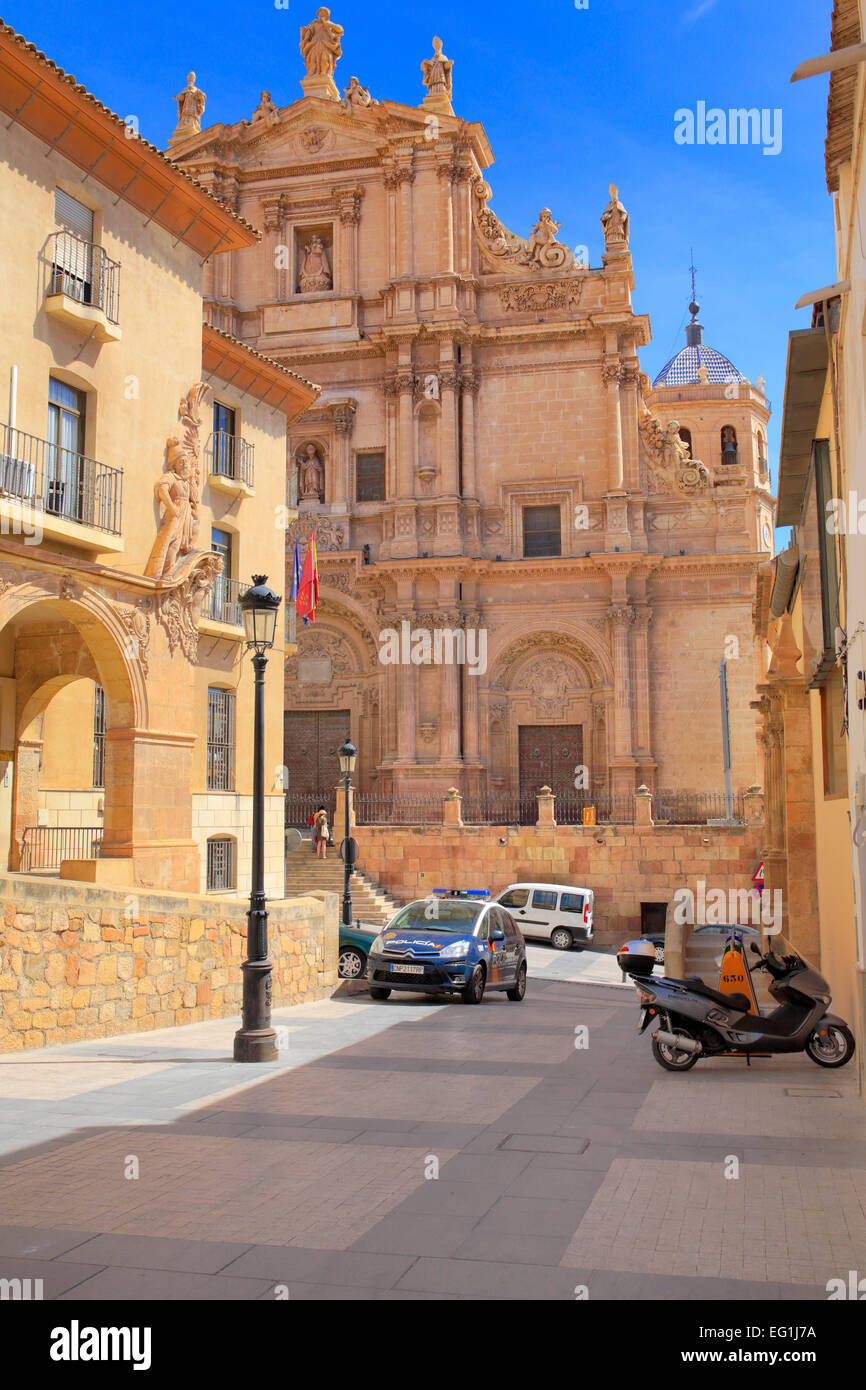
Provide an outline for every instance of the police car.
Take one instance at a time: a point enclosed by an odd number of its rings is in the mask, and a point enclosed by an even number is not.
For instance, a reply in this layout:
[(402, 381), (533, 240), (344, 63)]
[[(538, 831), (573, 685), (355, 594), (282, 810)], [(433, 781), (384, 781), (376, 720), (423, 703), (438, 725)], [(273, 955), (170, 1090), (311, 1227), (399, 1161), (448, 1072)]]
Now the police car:
[(393, 990), (438, 994), (458, 994), (466, 1004), (480, 1004), (487, 989), (505, 991), (509, 1000), (519, 1002), (525, 995), (527, 970), (524, 939), (508, 911), (490, 900), (488, 892), (481, 890), (436, 890), (431, 898), (415, 901), (400, 909), (370, 947), (366, 973), (372, 999), (385, 1001)]

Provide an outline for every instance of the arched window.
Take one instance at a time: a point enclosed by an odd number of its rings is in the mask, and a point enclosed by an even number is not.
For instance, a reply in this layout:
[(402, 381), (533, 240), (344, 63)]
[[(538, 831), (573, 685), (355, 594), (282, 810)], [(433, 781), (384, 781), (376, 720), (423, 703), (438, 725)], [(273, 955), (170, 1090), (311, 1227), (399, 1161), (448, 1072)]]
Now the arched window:
[(694, 457), (693, 453), (692, 438), (691, 431), (685, 427), (681, 427), (679, 431), (679, 436), (688, 449), (688, 456), (690, 459)]
[(736, 430), (732, 425), (724, 425), (721, 430), (721, 463), (729, 465), (738, 463), (738, 450)]
[(758, 469), (761, 477), (766, 477), (768, 473), (768, 461), (766, 451), (766, 443), (762, 433), (759, 429), (756, 436)]

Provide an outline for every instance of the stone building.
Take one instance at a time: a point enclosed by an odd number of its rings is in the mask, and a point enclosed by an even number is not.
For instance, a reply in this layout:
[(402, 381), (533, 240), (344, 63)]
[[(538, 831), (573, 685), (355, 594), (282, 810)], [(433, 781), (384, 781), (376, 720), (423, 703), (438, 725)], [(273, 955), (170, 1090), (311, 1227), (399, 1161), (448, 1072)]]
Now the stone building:
[[(761, 665), (751, 622), (758, 564), (772, 549), (772, 507), (766, 451), (767, 398), (723, 357), (703, 344), (695, 306), (686, 346), (651, 385), (638, 355), (650, 340), (648, 315), (635, 309), (629, 216), (613, 184), (601, 215), (600, 262), (567, 245), (550, 210), (527, 209), (524, 235), (507, 229), (493, 209), (492, 151), (481, 123), (454, 113), (455, 65), (437, 40), (421, 67), (417, 107), (391, 101), (351, 77), (341, 93), (334, 78), (343, 32), (323, 10), (302, 32), (302, 96), (283, 105), (266, 92), (250, 116), (177, 135), (171, 155), (219, 200), (262, 232), (260, 245), (219, 256), (205, 268), (206, 320), (323, 384), (319, 401), (288, 431), (290, 470), (298, 469), (299, 520), (289, 533), (288, 556), (316, 530), (322, 604), (286, 669), (285, 758), (291, 791), (318, 792), (336, 781), (336, 747), (348, 732), (359, 747), (358, 782), (363, 793), (437, 793), (455, 785), (472, 799), (534, 794), (543, 783), (561, 795), (583, 785), (592, 796), (626, 794), (636, 787), (713, 789), (722, 783), (718, 669), (728, 656), (734, 785), (759, 781), (752, 696)], [(589, 227), (575, 227), (568, 239), (589, 243)]]
[[(202, 320), (202, 266), (217, 253), (256, 246), (259, 234), (9, 28), (0, 28), (0, 105), (5, 129), (0, 159), (0, 251), (4, 272), (4, 322), (0, 371), (9, 403), (0, 427), (0, 852), (3, 868), (41, 870), (105, 885), (135, 885), (184, 892), (236, 888), (248, 877), (252, 764), (252, 677), (245, 654), (238, 599), (253, 570), (269, 571), (275, 588), (282, 589), (286, 492), (285, 430), (319, 393), (308, 381)], [(268, 798), (266, 860), (268, 893), (283, 894), (282, 790), (279, 780)], [(283, 631), (266, 687), (269, 766), (281, 766)], [(184, 93), (178, 101), (180, 114), (201, 98)]]

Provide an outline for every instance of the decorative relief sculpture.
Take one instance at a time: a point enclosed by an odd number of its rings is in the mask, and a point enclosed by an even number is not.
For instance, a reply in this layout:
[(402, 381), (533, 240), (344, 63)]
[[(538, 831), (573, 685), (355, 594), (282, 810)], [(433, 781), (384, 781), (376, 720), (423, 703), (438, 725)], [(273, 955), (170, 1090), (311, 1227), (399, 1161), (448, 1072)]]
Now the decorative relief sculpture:
[(601, 222), (606, 250), (620, 250), (627, 249), (629, 236), (629, 219), (627, 211), (618, 198), (618, 188), (612, 183), (609, 187), (610, 200), (601, 217)]
[(298, 142), (305, 153), (312, 154), (320, 152), (325, 144), (329, 133), (327, 129), (320, 127), (310, 127), (299, 133)]
[(558, 242), (556, 236), (560, 225), (553, 220), (550, 209), (542, 209), (528, 239), (519, 237), (506, 228), (488, 205), (492, 195), (491, 186), (483, 179), (477, 176), (473, 184), (473, 218), (481, 249), (491, 263), (502, 269), (504, 263), (533, 270), (574, 270), (576, 266), (575, 256), (569, 248)]
[(328, 254), (322, 239), (318, 234), (313, 234), (303, 249), (303, 258), (300, 268), (298, 284), (298, 292), (303, 293), (319, 292), (332, 289), (333, 279)]
[(287, 544), (292, 550), (296, 539), (300, 542), (302, 549), (307, 545), (312, 530), (316, 532), (317, 552), (334, 551), (345, 549), (346, 543), (346, 532), (343, 526), (328, 518), (311, 513), (305, 513), (287, 528)]
[(206, 95), (196, 87), (196, 73), (190, 72), (187, 78), (187, 84), (184, 90), (175, 97), (177, 105), (178, 123), (170, 139), (179, 140), (201, 132), (201, 117), (205, 109)]
[(182, 581), (170, 589), (155, 596), (156, 619), (167, 633), (170, 656), (179, 648), (191, 663), (197, 661), (198, 639), (198, 621), (204, 599), (217, 575), (222, 572), (222, 557), (215, 553), (201, 552), (189, 562), (188, 571)]
[(119, 615), (127, 634), (125, 656), (138, 660), (144, 675), (148, 675), (149, 662), (148, 649), (150, 634), (150, 601), (143, 597), (135, 606), (118, 609)]
[(437, 36), (433, 38), (434, 57), (422, 60), (421, 67), (423, 84), (427, 89), (427, 95), (424, 99), (423, 105), (450, 111), (450, 106), (452, 95), (452, 76), (453, 62), (443, 52), (443, 40)]
[(309, 442), (296, 455), (299, 473), (299, 495), (302, 500), (324, 501), (324, 466), (316, 446)]
[(501, 306), (506, 311), (521, 312), (557, 309), (573, 310), (579, 304), (583, 287), (583, 280), (551, 282), (543, 284), (525, 284), (500, 287), (499, 293)]
[(344, 32), (342, 27), (330, 21), (330, 12), (328, 8), (322, 7), (317, 10), (316, 19), (300, 29), (300, 51), (305, 63), (308, 77), (322, 77), (333, 78), (337, 61), (341, 56), (340, 40)]
[(198, 531), (198, 512), (200, 497), (200, 475), (199, 471), (201, 404), (210, 389), (203, 383), (196, 383), (180, 402), (178, 413), (180, 425), (166, 442), (165, 472), (155, 485), (155, 494), (162, 511), (158, 532), (144, 574), (157, 579), (166, 577), (185, 556), (193, 552)]
[(277, 122), (279, 118), (277, 109), (271, 98), (270, 92), (266, 91), (262, 91), (259, 105), (253, 113), (251, 119), (251, 124), (260, 121), (265, 121), (271, 124)]

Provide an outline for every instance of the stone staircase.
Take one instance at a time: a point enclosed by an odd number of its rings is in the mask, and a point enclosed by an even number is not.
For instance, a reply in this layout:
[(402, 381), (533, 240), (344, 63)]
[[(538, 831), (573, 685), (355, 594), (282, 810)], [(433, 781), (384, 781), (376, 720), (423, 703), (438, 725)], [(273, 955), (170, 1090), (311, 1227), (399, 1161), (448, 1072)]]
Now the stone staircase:
[[(305, 840), (300, 847), (288, 850), (286, 854), (286, 896), (291, 897), (320, 892), (334, 892), (342, 900), (344, 880), (344, 868), (336, 849), (330, 849), (327, 860), (318, 859), (312, 852), (309, 841)], [(355, 868), (351, 880), (353, 920), (376, 926), (384, 926), (400, 907), (379, 886), (369, 880)]]
[[(690, 934), (686, 947), (685, 976), (696, 975), (713, 988), (718, 988), (720, 971), (717, 962), (723, 954), (726, 931), (704, 932), (697, 935)], [(762, 1012), (774, 1009), (777, 1005), (767, 990), (768, 977), (764, 971), (758, 970), (751, 975), (759, 1008)], [(756, 959), (749, 951), (748, 943), (750, 939), (747, 935), (745, 942), (747, 964), (752, 965)]]

